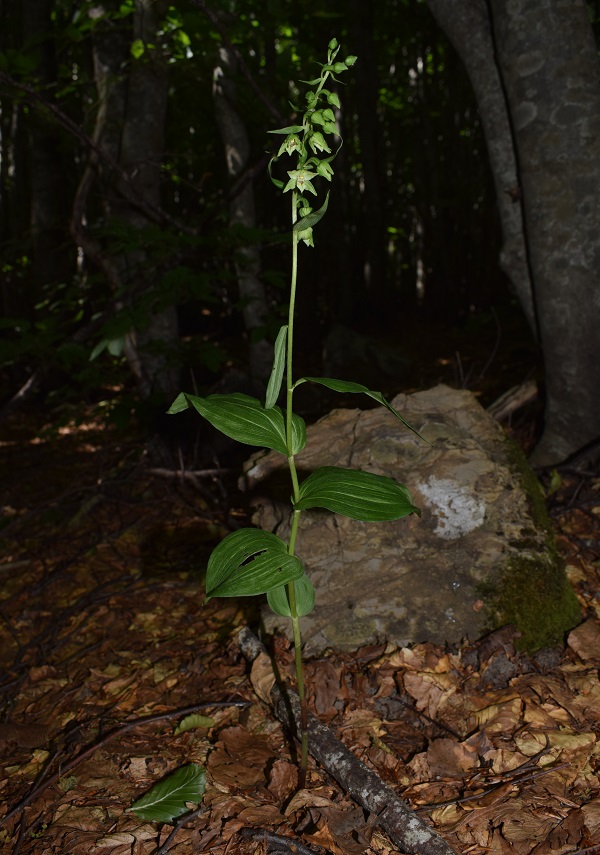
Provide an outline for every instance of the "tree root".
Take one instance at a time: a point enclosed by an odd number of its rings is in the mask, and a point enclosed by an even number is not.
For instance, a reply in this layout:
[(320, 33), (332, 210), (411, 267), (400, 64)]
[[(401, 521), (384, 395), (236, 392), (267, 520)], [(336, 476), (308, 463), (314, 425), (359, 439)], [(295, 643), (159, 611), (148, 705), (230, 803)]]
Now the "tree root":
[[(456, 855), (455, 851), (432, 829), (370, 769), (349, 751), (330, 729), (309, 712), (308, 717), (309, 750), (311, 754), (357, 803), (368, 812), (377, 816), (379, 825), (388, 835), (393, 844), (401, 850), (419, 855)], [(285, 691), (275, 682), (270, 689), (270, 700), (277, 718), (298, 738), (300, 726), (300, 702), (296, 693), (286, 687)], [(243, 627), (238, 636), (238, 644), (248, 662), (253, 662), (261, 653), (266, 654), (265, 648), (249, 629)]]

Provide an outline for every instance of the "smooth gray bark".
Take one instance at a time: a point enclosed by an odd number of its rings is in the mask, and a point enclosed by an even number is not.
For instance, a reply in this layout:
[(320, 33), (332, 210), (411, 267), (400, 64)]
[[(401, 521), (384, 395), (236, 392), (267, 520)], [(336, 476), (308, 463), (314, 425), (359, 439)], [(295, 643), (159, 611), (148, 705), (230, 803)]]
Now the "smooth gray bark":
[(545, 367), (546, 402), (544, 434), (531, 459), (538, 465), (557, 464), (600, 436), (600, 140), (600, 65), (585, 5), (581, 0), (491, 0), (497, 53), (514, 128), (523, 198), (526, 234), (534, 283), (534, 298)]
[(600, 213), (600, 66), (584, 0), (461, 0), (455, 3), (427, 0), (429, 7), (463, 59), (477, 97), (495, 181), (505, 241), (501, 264), (511, 279), (532, 329), (536, 330), (544, 357), (546, 397), (544, 433), (530, 460), (537, 465), (555, 465), (600, 437)]
[(537, 330), (531, 282), (528, 268), (516, 160), (507, 106), (498, 69), (494, 60), (494, 49), (486, 0), (461, 0), (451, 3), (446, 0), (427, 0), (428, 7), (459, 55), (469, 76), (477, 100), (496, 192), (497, 205), (502, 228), (503, 244), (500, 255), (500, 265), (518, 297), (531, 330), (537, 338)]

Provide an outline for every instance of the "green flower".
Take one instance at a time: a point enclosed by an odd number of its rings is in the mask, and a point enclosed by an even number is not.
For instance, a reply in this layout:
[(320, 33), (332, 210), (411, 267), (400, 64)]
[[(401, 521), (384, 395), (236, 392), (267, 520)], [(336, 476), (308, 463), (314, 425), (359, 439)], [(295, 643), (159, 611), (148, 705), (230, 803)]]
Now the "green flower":
[(297, 151), (301, 151), (302, 147), (302, 144), (297, 134), (289, 134), (282, 144), (278, 152), (277, 157), (278, 157), (285, 152), (290, 155)]
[(320, 132), (314, 131), (310, 136), (308, 141), (310, 146), (315, 154), (324, 151), (330, 153), (331, 151), (325, 140), (323, 136)]
[(303, 231), (298, 233), (298, 238), (303, 241), (306, 245), (310, 247), (314, 247), (313, 236), (313, 231), (312, 227), (310, 227)]
[(308, 191), (317, 196), (317, 192), (311, 182), (311, 179), (316, 178), (318, 174), (304, 169), (300, 169), (298, 170), (288, 171), (290, 179), (285, 187), (283, 192), (286, 192), (291, 189), (296, 189), (301, 193)]
[(316, 167), (318, 174), (326, 179), (331, 182), (333, 174), (333, 170), (328, 161), (323, 160)]

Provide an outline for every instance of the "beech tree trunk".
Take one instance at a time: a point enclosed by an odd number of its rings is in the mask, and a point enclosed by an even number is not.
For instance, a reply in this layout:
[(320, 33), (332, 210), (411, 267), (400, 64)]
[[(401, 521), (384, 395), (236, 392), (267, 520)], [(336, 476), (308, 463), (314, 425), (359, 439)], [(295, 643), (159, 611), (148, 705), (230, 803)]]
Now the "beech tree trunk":
[(427, 0), (428, 7), (459, 55), (469, 76), (477, 100), (496, 192), (497, 204), (502, 229), (503, 243), (500, 255), (500, 266), (508, 278), (520, 302), (532, 333), (537, 337), (537, 329), (531, 281), (528, 268), (517, 166), (507, 105), (498, 68), (494, 60), (494, 48), (486, 0), (462, 0), (450, 3), (446, 0)]
[[(530, 303), (524, 278), (513, 280), (527, 316), (532, 308), (544, 359), (546, 398), (544, 433), (530, 460), (537, 465), (556, 465), (600, 437), (600, 291), (598, 279), (600, 270), (600, 66), (584, 0), (489, 0), (488, 26), (485, 22), (485, 0), (464, 0), (451, 4), (428, 0), (430, 7), (464, 59), (478, 98), (500, 201), (506, 192), (521, 194), (525, 242), (532, 282), (532, 299)], [(508, 150), (510, 137), (500, 103), (503, 96), (508, 107), (518, 181), (513, 182)], [(502, 215), (505, 228), (508, 215)]]
[(584, 0), (491, 0), (497, 51), (514, 127), (522, 190), (526, 232), (534, 284), (534, 297), (545, 368), (546, 401), (544, 433), (531, 459), (539, 466), (560, 462), (600, 436), (600, 150), (600, 65)]

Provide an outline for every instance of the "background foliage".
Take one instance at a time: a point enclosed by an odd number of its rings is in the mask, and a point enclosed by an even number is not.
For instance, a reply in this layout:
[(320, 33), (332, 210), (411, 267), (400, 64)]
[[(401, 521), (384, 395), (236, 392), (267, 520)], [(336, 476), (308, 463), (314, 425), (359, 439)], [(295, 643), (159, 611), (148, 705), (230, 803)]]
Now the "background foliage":
[[(326, 336), (336, 327), (386, 338), (399, 360), (390, 364), (399, 388), (407, 379), (400, 370), (412, 357), (402, 340), (415, 323), (477, 321), (495, 329), (490, 310), (501, 312), (504, 305), (519, 314), (497, 265), (499, 238), (494, 199), (478, 115), (468, 79), (458, 59), (423, 2), (400, 0), (391, 3), (331, 2), (269, 0), (214, 2), (210, 8), (212, 22), (199, 5), (186, 0), (165, 7), (156, 45), (147, 45), (131, 36), (134, 1), (106, 3), (103, 18), (93, 3), (60, 2), (3, 3), (0, 15), (0, 85), (2, 281), (0, 287), (2, 325), (0, 393), (7, 401), (41, 365), (45, 366), (44, 393), (74, 400), (114, 398), (110, 389), (130, 385), (122, 356), (122, 340), (131, 328), (142, 329), (152, 308), (176, 305), (182, 338), (153, 344), (193, 376), (199, 390), (212, 386), (227, 365), (244, 365), (247, 356), (233, 258), (241, 245), (259, 245), (270, 315), (263, 334), (272, 341), (281, 320), (289, 246), (284, 235), (287, 211), (270, 184), (265, 165), (274, 145), (265, 130), (273, 125), (273, 111), (291, 119), (296, 92), (291, 83), (321, 55), (332, 34), (360, 61), (343, 92), (344, 111), (339, 120), (345, 144), (336, 162), (339, 191), (333, 197), (318, 247), (304, 252), (299, 329), (312, 339), (302, 369), (318, 374)], [(161, 216), (142, 230), (104, 216), (98, 185), (89, 200), (87, 227), (107, 255), (118, 257), (144, 247), (146, 272), (128, 296), (110, 289), (103, 271), (75, 245), (70, 224), (76, 192), (89, 157), (97, 102), (92, 46), (101, 26), (130, 40), (128, 64), (145, 63), (154, 50), (167, 65), (169, 86), (165, 149), (161, 162)], [(237, 190), (228, 177), (212, 99), (212, 77), (223, 32), (240, 53), (246, 68), (237, 71), (237, 106), (250, 138), (250, 160), (241, 182), (253, 181), (256, 209), (256, 229), (228, 226), (228, 205)], [(43, 225), (34, 227), (36, 207), (46, 210)], [(89, 362), (93, 350), (106, 353)]]

